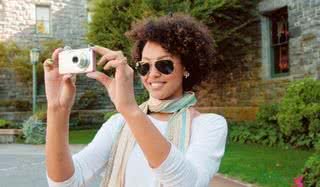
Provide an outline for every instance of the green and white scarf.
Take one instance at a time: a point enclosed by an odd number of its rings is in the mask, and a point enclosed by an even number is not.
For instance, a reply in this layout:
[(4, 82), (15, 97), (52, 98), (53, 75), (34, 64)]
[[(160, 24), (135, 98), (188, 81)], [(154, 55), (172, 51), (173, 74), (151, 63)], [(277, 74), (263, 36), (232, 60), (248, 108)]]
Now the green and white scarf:
[[(168, 121), (168, 125), (165, 137), (182, 152), (185, 153), (189, 144), (191, 133), (191, 123), (193, 116), (190, 107), (196, 104), (196, 98), (193, 92), (185, 92), (182, 98), (174, 100), (159, 100), (151, 98), (139, 106), (143, 111), (144, 113), (148, 114), (148, 111), (154, 112), (169, 113), (173, 113)], [(123, 124), (119, 130), (119, 132), (112, 147), (111, 153), (107, 163), (105, 176), (101, 183), (101, 187), (124, 187), (125, 181), (125, 172), (129, 156), (135, 145), (136, 141), (129, 128), (127, 124)], [(159, 182), (157, 186), (161, 186)]]

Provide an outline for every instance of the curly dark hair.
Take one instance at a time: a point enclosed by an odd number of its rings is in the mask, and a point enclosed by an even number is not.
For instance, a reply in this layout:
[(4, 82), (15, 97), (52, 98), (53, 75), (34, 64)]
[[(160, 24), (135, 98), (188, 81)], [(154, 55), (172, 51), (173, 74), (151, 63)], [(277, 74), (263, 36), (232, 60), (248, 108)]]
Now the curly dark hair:
[(134, 63), (141, 60), (143, 49), (148, 40), (159, 44), (170, 53), (179, 56), (183, 65), (190, 74), (188, 78), (183, 78), (183, 87), (184, 91), (194, 90), (194, 86), (200, 83), (208, 77), (209, 70), (211, 69), (211, 65), (215, 63), (214, 56), (214, 42), (209, 30), (205, 25), (194, 18), (187, 15), (178, 13), (160, 17), (156, 19), (151, 18), (134, 23), (131, 30), (126, 33), (126, 36), (134, 41), (134, 45), (132, 51), (132, 59)]

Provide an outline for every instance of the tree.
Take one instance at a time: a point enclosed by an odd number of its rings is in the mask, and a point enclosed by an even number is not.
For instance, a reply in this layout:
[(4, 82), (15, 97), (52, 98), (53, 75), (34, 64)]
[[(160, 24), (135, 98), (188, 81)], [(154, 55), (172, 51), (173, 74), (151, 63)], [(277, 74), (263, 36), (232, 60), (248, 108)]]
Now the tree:
[(239, 62), (231, 58), (230, 52), (244, 53), (244, 48), (251, 43), (250, 32), (256, 33), (256, 30), (251, 31), (249, 25), (257, 21), (257, 14), (256, 7), (258, 0), (172, 0), (116, 0), (93, 0), (91, 6), (91, 11), (93, 14), (92, 21), (89, 25), (89, 31), (87, 37), (89, 42), (117, 50), (122, 50), (126, 55), (130, 55), (130, 50), (131, 44), (123, 34), (130, 29), (131, 23), (142, 18), (151, 16), (156, 17), (170, 13), (179, 12), (190, 14), (203, 22), (209, 27), (216, 42), (217, 58), (217, 65), (214, 70), (225, 73), (234, 69), (239, 66)]

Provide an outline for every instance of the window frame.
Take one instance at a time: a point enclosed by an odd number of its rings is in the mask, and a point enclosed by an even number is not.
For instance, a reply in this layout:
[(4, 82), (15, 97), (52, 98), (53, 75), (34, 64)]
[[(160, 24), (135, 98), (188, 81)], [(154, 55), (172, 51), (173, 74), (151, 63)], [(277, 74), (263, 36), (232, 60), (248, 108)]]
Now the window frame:
[[(36, 4), (35, 7), (35, 32), (37, 35), (47, 37), (52, 35), (52, 27), (51, 10), (51, 6), (46, 4)], [(38, 20), (38, 8), (47, 8), (48, 10), (48, 18), (49, 16), (48, 23), (49, 26), (48, 33), (43, 33), (38, 31), (38, 21), (42, 21), (44, 22), (47, 20)]]
[[(263, 16), (265, 21), (265, 25), (264, 29), (267, 29), (268, 34), (267, 35), (269, 41), (267, 41), (269, 50), (264, 49), (270, 53), (266, 55), (270, 57), (268, 57), (269, 69), (268, 67), (270, 74), (270, 78), (286, 77), (290, 75), (290, 35), (288, 36), (288, 40), (282, 43), (278, 43), (274, 44), (273, 31), (273, 25), (274, 23), (272, 19), (274, 13), (276, 12), (285, 11), (286, 13), (286, 18), (288, 30), (289, 33), (288, 13), (288, 8), (289, 7), (285, 6), (284, 7), (278, 8), (268, 12), (263, 13)], [(275, 64), (276, 66), (275, 48), (281, 46), (285, 46), (283, 45), (287, 45), (288, 68), (288, 72), (284, 72), (276, 73)]]

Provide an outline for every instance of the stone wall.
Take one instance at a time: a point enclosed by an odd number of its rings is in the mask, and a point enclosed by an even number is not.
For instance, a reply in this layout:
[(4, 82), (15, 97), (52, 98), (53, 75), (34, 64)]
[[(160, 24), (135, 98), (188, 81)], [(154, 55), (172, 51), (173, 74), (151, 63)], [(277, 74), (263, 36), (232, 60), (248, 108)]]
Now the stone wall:
[[(87, 17), (87, 0), (0, 0), (0, 41), (11, 40), (24, 45), (36, 45), (40, 41), (53, 38), (56, 39), (62, 39), (66, 44), (75, 48), (87, 46), (84, 39), (86, 31)], [(36, 5), (44, 5), (50, 7), (51, 15), (51, 33), (47, 35), (36, 34), (35, 22), (36, 24), (35, 11)]]
[[(26, 46), (38, 46), (39, 42), (51, 39), (59, 39), (63, 40), (65, 44), (74, 48), (87, 47), (85, 39), (87, 19), (88, 19), (87, 10), (87, 0), (0, 0), (0, 41), (5, 41), (12, 40), (21, 45)], [(32, 103), (32, 82), (26, 83), (19, 81), (15, 72), (7, 69), (0, 69), (0, 99), (2, 102), (9, 100), (24, 101)], [(92, 91), (98, 100), (89, 106), (91, 110), (100, 110), (105, 111), (112, 109), (113, 107), (105, 91), (101, 85), (95, 81), (80, 75), (77, 82), (77, 97), (74, 108), (75, 110), (82, 109), (86, 109), (86, 103), (90, 103), (90, 98), (82, 96), (88, 91)], [(36, 23), (36, 5), (50, 6), (50, 17), (51, 27), (49, 35), (37, 34), (35, 25)], [(10, 120), (17, 118), (17, 121), (23, 121), (31, 113), (24, 113), (27, 114), (20, 117), (14, 112), (21, 110), (12, 106), (8, 107), (4, 107), (0, 105), (0, 118), (4, 118)], [(38, 105), (46, 105), (46, 100), (44, 90), (44, 85), (38, 85), (38, 98), (37, 96)]]
[[(12, 121), (15, 123), (21, 124), (25, 120), (29, 118), (32, 114), (31, 109), (32, 111), (32, 82), (26, 83), (20, 81), (15, 72), (9, 69), (1, 68), (0, 71), (0, 119), (4, 119)], [(77, 95), (74, 107), (73, 108), (73, 113), (72, 120), (77, 122), (86, 123), (88, 128), (92, 124), (96, 125), (100, 122), (102, 125), (104, 113), (111, 110), (115, 110), (103, 86), (95, 80), (90, 79), (83, 75), (78, 75), (77, 80)], [(42, 105), (46, 105), (46, 101), (44, 89), (44, 85), (38, 86), (38, 91), (37, 104), (39, 108)], [(84, 96), (88, 91), (92, 92), (94, 94), (94, 98)], [(25, 106), (26, 102), (28, 104), (26, 109)]]
[(9, 69), (4, 68), (0, 68), (0, 100), (5, 100), (9, 99), (18, 100), (23, 100), (27, 101), (30, 100), (32, 93), (32, 87), (31, 82), (26, 84), (26, 83), (21, 82), (13, 71)]
[[(75, 109), (87, 109), (85, 110), (92, 109), (108, 109), (113, 108), (113, 105), (104, 87), (97, 81), (93, 79), (89, 78), (84, 75), (78, 75), (77, 78), (77, 101), (75, 107)], [(95, 97), (97, 98), (96, 102), (94, 102), (92, 106), (86, 107), (86, 103), (90, 102), (90, 97), (88, 93), (93, 93), (92, 97), (91, 98)]]
[(320, 0), (307, 0), (303, 1), (287, 0), (266, 0), (261, 2), (258, 8), (261, 13), (274, 10), (281, 7), (288, 6), (288, 17), (290, 37), (289, 45), (289, 49), (290, 57), (289, 55), (290, 65), (290, 74), (287, 78), (292, 80), (296, 79), (300, 79), (307, 76), (313, 77), (316, 79), (320, 79), (320, 31)]
[[(0, 119), (5, 119), (19, 123), (23, 122), (25, 120), (32, 114), (31, 110), (32, 96), (32, 83), (21, 82), (14, 71), (9, 69), (1, 68), (0, 69)], [(79, 120), (83, 123), (94, 124), (98, 124), (98, 121), (103, 122), (103, 115), (107, 112), (115, 109), (105, 89), (98, 81), (89, 78), (84, 75), (78, 74), (76, 84), (77, 90), (75, 103), (73, 107), (73, 118), (71, 119)], [(45, 106), (46, 104), (45, 90), (44, 85), (38, 85), (37, 102), (38, 107)], [(142, 93), (142, 88), (138, 79), (136, 79), (135, 92), (138, 95)], [(21, 107), (21, 104), (25, 104), (29, 104), (27, 109)], [(6, 101), (11, 102), (10, 106), (3, 106)], [(17, 106), (13, 105), (18, 102)]]
[[(303, 1), (287, 0), (265, 0), (260, 3), (258, 8), (261, 13), (261, 21), (251, 24), (249, 30), (255, 30), (257, 34), (252, 34), (252, 45), (246, 46), (246, 54), (230, 54), (236, 63), (243, 62), (241, 66), (229, 73), (224, 75), (226, 80), (224, 84), (218, 84), (216, 80), (212, 79), (206, 82), (200, 86), (201, 90), (197, 93), (199, 100), (198, 105), (198, 109), (203, 112), (215, 112), (223, 115), (229, 119), (238, 121), (255, 119), (255, 115), (260, 105), (266, 103), (278, 102), (283, 96), (288, 85), (292, 80), (301, 79), (305, 77), (312, 77), (320, 80), (320, 0), (307, 0)], [(288, 76), (277, 78), (271, 77), (270, 64), (266, 56), (265, 48), (266, 38), (264, 38), (265, 26), (263, 22), (265, 18), (262, 16), (264, 12), (274, 10), (288, 5), (289, 27), (290, 36), (289, 47), (289, 53), (290, 72)]]
[[(32, 104), (32, 82), (21, 82), (14, 71), (4, 68), (0, 68), (0, 100), (13, 100), (28, 101)], [(96, 95), (97, 101), (90, 109), (108, 109), (112, 108), (112, 105), (104, 87), (99, 83), (95, 80), (89, 78), (84, 75), (77, 75), (77, 83), (76, 81), (77, 89), (77, 95), (75, 105), (75, 109), (80, 109), (86, 105), (80, 102), (86, 102), (91, 97), (82, 97), (87, 91), (94, 92), (94, 98)], [(45, 98), (44, 85), (38, 85), (38, 102), (41, 104), (45, 104), (46, 100)], [(89, 108), (83, 108), (84, 110)]]
[[(320, 0), (307, 0), (303, 1), (287, 0), (263, 0), (257, 8), (261, 14), (261, 21), (255, 22), (247, 26), (245, 29), (253, 31), (250, 35), (251, 44), (246, 46), (240, 46), (245, 49), (245, 53), (237, 53), (237, 50), (230, 51), (230, 55), (235, 63), (241, 64), (231, 72), (222, 75), (226, 81), (222, 84), (217, 82), (214, 74), (211, 79), (200, 86), (200, 90), (197, 94), (199, 102), (197, 106), (200, 111), (205, 112), (215, 112), (223, 115), (229, 119), (234, 120), (253, 120), (257, 111), (259, 106), (266, 103), (278, 102), (282, 97), (289, 83), (293, 80), (300, 79), (309, 76), (320, 79), (320, 18)], [(266, 51), (266, 37), (265, 39), (266, 28), (264, 12), (271, 11), (285, 6), (289, 7), (288, 8), (290, 39), (289, 43), (290, 59), (290, 72), (288, 76), (276, 78), (271, 77), (270, 72), (270, 62), (267, 58)], [(76, 34), (85, 32), (80, 25), (87, 17), (84, 12), (84, 0), (78, 1), (67, 1), (58, 0), (54, 1), (48, 1), (53, 9), (53, 35), (52, 37), (61, 38), (65, 40), (67, 44), (76, 41), (80, 43), (76, 44), (68, 44), (72, 46), (81, 45), (83, 38), (82, 34)], [(12, 12), (12, 5), (17, 4), (18, 0), (2, 0), (0, 3), (0, 16), (5, 11), (5, 19), (0, 17), (0, 38), (17, 38), (15, 39), (29, 38), (34, 36), (34, 28), (29, 25), (35, 23), (31, 16), (34, 11), (34, 3), (41, 1), (29, 0), (19, 1), (20, 5)], [(78, 91), (77, 100), (78, 102), (86, 90), (92, 90), (97, 93), (99, 100), (98, 104), (92, 108), (100, 108), (105, 109), (109, 106), (106, 94), (102, 86), (98, 83), (80, 76), (78, 80)], [(15, 19), (19, 21), (21, 17), (26, 18), (16, 25), (11, 19)], [(6, 34), (3, 34), (3, 28), (10, 28)], [(26, 91), (26, 97), (30, 97), (30, 91)], [(17, 13), (16, 9), (26, 13)], [(9, 27), (8, 23), (13, 25)]]

